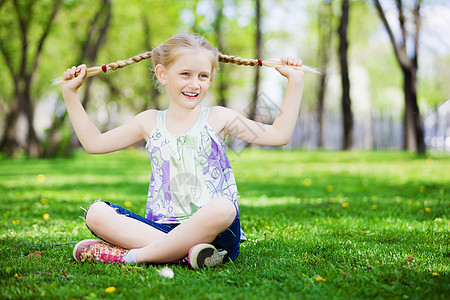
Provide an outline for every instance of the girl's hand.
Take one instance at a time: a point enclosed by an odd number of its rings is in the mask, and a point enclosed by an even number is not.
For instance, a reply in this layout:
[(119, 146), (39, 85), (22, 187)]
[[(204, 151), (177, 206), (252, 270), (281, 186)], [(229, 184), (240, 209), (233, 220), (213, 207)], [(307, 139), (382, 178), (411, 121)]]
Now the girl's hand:
[(304, 71), (297, 69), (289, 67), (292, 66), (296, 66), (300, 67), (303, 63), (301, 59), (296, 58), (292, 57), (283, 57), (282, 56), (281, 61), (287, 67), (277, 67), (276, 70), (282, 75), (289, 79), (296, 77), (302, 79), (303, 79), (304, 75)]
[(86, 69), (87, 71), (86, 65), (82, 64), (77, 67), (74, 66), (63, 73), (63, 82), (61, 88), (63, 90), (76, 92), (79, 87), (83, 84), (86, 78)]

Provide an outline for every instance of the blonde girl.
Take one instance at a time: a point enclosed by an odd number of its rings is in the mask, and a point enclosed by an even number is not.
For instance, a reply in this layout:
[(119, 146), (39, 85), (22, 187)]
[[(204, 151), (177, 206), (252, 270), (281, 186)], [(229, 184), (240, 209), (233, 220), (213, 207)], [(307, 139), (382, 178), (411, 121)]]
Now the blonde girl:
[[(250, 120), (231, 109), (219, 106), (205, 107), (202, 103), (214, 78), (219, 61), (250, 65), (271, 64), (257, 60), (247, 60), (221, 54), (203, 38), (195, 35), (180, 34), (171, 38), (152, 51), (127, 60), (89, 69), (82, 65), (69, 69), (63, 74), (62, 93), (72, 125), (84, 149), (91, 154), (107, 153), (124, 149), (142, 140), (146, 141), (152, 169), (145, 216), (141, 216), (106, 201), (97, 201), (91, 204), (86, 213), (86, 225), (97, 238), (78, 242), (73, 251), (75, 261), (90, 260), (121, 263), (165, 263), (172, 262), (189, 263), (191, 267), (216, 266), (229, 259), (235, 260), (239, 253), (239, 243), (247, 239), (241, 229), (238, 202), (238, 193), (233, 171), (226, 155), (224, 139), (229, 134), (248, 142), (263, 145), (275, 146), (287, 144), (290, 139), (298, 116), (304, 81), (302, 61), (293, 57), (282, 58), (276, 70), (288, 80), (285, 98), (278, 115), (271, 126)], [(114, 70), (150, 57), (153, 61), (154, 71), (159, 82), (167, 91), (169, 105), (166, 111), (146, 110), (117, 128), (101, 133), (88, 116), (77, 96), (77, 91), (87, 77), (102, 71)]]

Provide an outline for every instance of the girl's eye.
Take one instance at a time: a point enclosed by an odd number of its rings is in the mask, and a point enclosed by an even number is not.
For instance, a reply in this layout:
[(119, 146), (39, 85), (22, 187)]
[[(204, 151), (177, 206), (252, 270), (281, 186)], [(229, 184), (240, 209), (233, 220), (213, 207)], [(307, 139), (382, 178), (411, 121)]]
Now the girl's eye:
[(181, 73), (182, 76), (186, 76), (190, 75), (186, 72)]
[(206, 79), (210, 77), (206, 74), (201, 74), (200, 77)]

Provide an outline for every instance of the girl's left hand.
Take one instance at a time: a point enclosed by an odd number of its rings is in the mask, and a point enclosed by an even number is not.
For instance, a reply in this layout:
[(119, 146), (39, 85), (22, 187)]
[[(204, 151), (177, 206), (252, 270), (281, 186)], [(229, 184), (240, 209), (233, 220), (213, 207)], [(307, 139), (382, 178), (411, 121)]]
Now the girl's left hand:
[(276, 70), (282, 75), (289, 79), (296, 77), (303, 78), (305, 73), (301, 70), (289, 67), (290, 66), (296, 66), (300, 67), (303, 63), (301, 59), (293, 57), (283, 57), (282, 56), (281, 61), (285, 66), (281, 67), (277, 67)]

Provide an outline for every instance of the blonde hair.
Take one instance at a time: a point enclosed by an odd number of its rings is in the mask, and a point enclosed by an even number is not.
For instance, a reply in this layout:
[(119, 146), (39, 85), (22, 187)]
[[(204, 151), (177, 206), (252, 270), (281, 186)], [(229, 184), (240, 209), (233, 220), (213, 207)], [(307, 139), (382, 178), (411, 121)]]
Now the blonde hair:
[[(93, 76), (100, 73), (125, 67), (141, 61), (147, 59), (151, 58), (154, 66), (160, 64), (168, 68), (176, 59), (179, 55), (189, 50), (197, 50), (202, 49), (207, 50), (210, 54), (211, 64), (213, 73), (217, 70), (219, 61), (225, 63), (231, 63), (239, 65), (252, 66), (280, 67), (284, 65), (281, 62), (276, 60), (246, 59), (240, 57), (225, 55), (218, 52), (217, 48), (213, 46), (203, 37), (197, 35), (187, 34), (178, 34), (167, 40), (153, 50), (137, 55), (125, 60), (121, 60), (100, 66), (87, 68), (87, 76)], [(294, 68), (309, 72), (320, 74), (320, 72), (313, 68), (304, 65), (292, 68)], [(57, 78), (54, 83), (59, 83), (63, 81), (62, 78)]]

